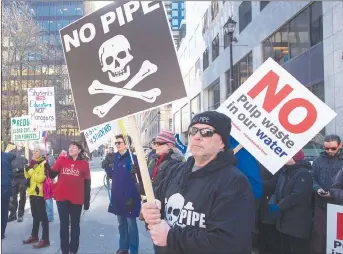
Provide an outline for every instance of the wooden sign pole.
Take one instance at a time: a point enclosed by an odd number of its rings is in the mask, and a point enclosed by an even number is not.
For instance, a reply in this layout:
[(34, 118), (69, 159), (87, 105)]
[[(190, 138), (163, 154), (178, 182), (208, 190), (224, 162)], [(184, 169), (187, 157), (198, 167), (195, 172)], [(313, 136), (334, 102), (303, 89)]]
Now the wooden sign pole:
[(28, 160), (26, 161), (30, 161), (29, 158), (29, 141), (26, 141), (25, 146), (25, 158)]
[(141, 144), (140, 139), (138, 132), (136, 123), (135, 116), (130, 116), (128, 118), (131, 129), (131, 135), (133, 142), (135, 145), (135, 149), (139, 165), (139, 167), (141, 175), (144, 188), (148, 203), (149, 202), (154, 202), (155, 200), (154, 194), (150, 177), (148, 170), (147, 163), (146, 163), (144, 150)]
[(233, 149), (234, 153), (234, 154), (238, 153), (243, 147), (241, 144), (239, 144)]

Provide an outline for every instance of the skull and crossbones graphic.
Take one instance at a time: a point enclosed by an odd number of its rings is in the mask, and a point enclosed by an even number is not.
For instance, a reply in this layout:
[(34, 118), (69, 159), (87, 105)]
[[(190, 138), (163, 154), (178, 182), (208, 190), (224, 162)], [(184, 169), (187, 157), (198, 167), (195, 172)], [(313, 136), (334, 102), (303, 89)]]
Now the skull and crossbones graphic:
[[(158, 67), (146, 59), (142, 64), (139, 71), (121, 88), (104, 84), (95, 79), (88, 89), (89, 94), (112, 94), (114, 95), (108, 102), (93, 109), (93, 113), (102, 118), (125, 96), (133, 98), (141, 99), (149, 103), (155, 102), (156, 98), (161, 94), (161, 90), (159, 88), (155, 88), (141, 92), (132, 90), (138, 83), (157, 71)], [(130, 63), (134, 58), (131, 53), (131, 47), (130, 43), (124, 35), (116, 35), (103, 43), (100, 47), (98, 53), (102, 72), (107, 73), (110, 81), (114, 83), (119, 83), (127, 80), (131, 74)]]

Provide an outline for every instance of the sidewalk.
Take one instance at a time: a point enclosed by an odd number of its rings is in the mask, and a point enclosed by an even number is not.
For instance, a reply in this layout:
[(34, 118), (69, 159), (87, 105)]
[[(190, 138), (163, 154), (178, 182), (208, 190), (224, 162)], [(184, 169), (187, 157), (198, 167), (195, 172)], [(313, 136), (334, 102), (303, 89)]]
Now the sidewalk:
[[(103, 180), (104, 172), (98, 165), (100, 161), (91, 161), (92, 186), (90, 210), (82, 212), (81, 223), (81, 229), (79, 254), (87, 253), (92, 254), (101, 253), (115, 253), (118, 249), (119, 239), (118, 224), (116, 216), (107, 212), (109, 202), (107, 190), (103, 185)], [(32, 245), (23, 245), (21, 241), (30, 235), (32, 227), (32, 218), (29, 206), (26, 206), (24, 218), (24, 222), (20, 223), (15, 221), (8, 223), (4, 240), (2, 240), (2, 253), (7, 254), (54, 254), (61, 253), (60, 249), (59, 230), (59, 218), (56, 205), (54, 201), (54, 221), (49, 224), (50, 241), (51, 243), (50, 247), (36, 250), (32, 249)], [(144, 224), (138, 220), (140, 243), (140, 254), (150, 254), (154, 253), (152, 243), (149, 234), (145, 229)], [(41, 237), (41, 227), (39, 234)]]

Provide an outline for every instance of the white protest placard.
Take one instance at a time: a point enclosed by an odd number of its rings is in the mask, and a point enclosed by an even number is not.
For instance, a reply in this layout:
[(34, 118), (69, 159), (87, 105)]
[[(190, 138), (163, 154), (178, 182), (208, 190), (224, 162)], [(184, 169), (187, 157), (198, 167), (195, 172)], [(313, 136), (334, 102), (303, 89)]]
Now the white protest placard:
[(35, 141), (39, 140), (41, 136), (39, 131), (32, 131), (30, 123), (30, 117), (28, 116), (20, 116), (22, 117), (17, 117), (11, 118), (11, 141), (14, 142), (30, 141), (34, 140)]
[(268, 58), (246, 81), (216, 110), (225, 114), (231, 118), (232, 122), (232, 126), (231, 135), (273, 174), (277, 171), (324, 127), (336, 116), (335, 112), (313, 94), (290, 74), (272, 59)]
[(104, 124), (87, 129), (84, 131), (84, 135), (86, 140), (89, 151), (92, 152), (97, 149), (107, 141), (114, 135), (113, 131), (114, 127), (114, 123), (113, 122), (109, 122)]
[(332, 253), (334, 254), (343, 253), (343, 206), (328, 204), (327, 209), (327, 249), (326, 253)]
[(30, 120), (31, 122), (32, 130), (39, 131), (56, 130), (55, 102), (55, 98), (54, 87), (37, 87), (35, 88), (28, 88), (28, 108)]

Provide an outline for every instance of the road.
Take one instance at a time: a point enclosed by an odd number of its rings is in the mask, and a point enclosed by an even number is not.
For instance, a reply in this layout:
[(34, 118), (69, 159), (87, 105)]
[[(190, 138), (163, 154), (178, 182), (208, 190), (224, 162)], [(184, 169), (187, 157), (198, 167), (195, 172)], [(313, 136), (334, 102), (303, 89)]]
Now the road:
[[(100, 168), (101, 162), (99, 158), (95, 158), (90, 163), (91, 167), (92, 181), (91, 203), (89, 210), (83, 212), (81, 220), (81, 230), (79, 254), (87, 253), (92, 254), (99, 253), (115, 253), (118, 249), (118, 241), (119, 237), (118, 226), (116, 216), (107, 212), (109, 200), (107, 191), (103, 186), (103, 181), (104, 171)], [(43, 254), (61, 253), (59, 235), (59, 219), (55, 202), (54, 204), (54, 221), (50, 223), (50, 239), (51, 245), (46, 248), (36, 250), (32, 249), (32, 245), (23, 245), (21, 241), (30, 235), (32, 227), (32, 218), (30, 209), (27, 202), (24, 219), (24, 222), (20, 223), (15, 221), (8, 223), (4, 240), (2, 240), (2, 253), (7, 254), (24, 254), (28, 253)], [(154, 254), (151, 240), (148, 232), (146, 231), (143, 223), (138, 220), (140, 243), (140, 254)], [(41, 227), (40, 229), (40, 237), (41, 235)]]

